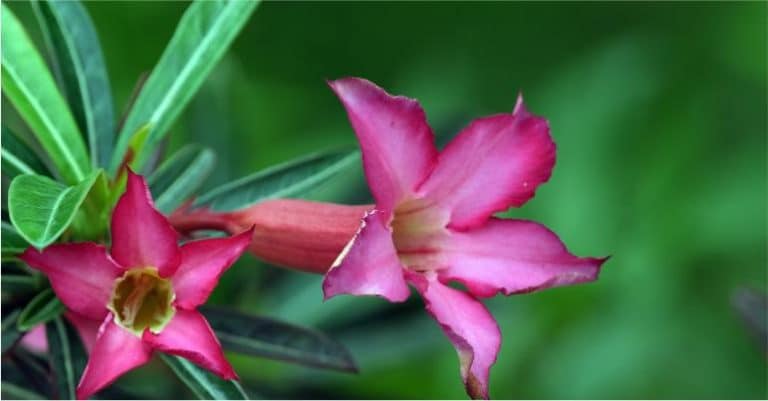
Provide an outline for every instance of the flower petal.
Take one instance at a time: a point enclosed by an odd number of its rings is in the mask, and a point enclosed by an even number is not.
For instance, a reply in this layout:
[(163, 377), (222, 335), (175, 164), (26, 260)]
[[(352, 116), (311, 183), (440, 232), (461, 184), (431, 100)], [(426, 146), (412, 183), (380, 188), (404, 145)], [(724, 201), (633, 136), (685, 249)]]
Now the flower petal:
[(19, 258), (33, 268), (41, 271), (48, 277), (55, 293), (68, 308), (89, 318), (101, 321), (107, 313), (106, 306), (110, 298), (114, 280), (122, 274), (122, 270), (110, 257), (103, 246), (92, 243), (72, 243), (51, 245), (40, 252), (30, 247)]
[(151, 348), (144, 344), (141, 339), (115, 324), (111, 312), (104, 320), (101, 326), (95, 343), (89, 357), (88, 363), (76, 391), (78, 399), (87, 399), (95, 393), (110, 384), (126, 372), (148, 362), (151, 357)]
[(407, 284), (404, 279), (402, 266), (398, 258), (392, 239), (392, 234), (379, 217), (379, 212), (373, 211), (366, 214), (357, 233), (342, 252), (332, 268), (326, 275), (323, 284), (324, 298), (328, 299), (339, 294), (364, 295), (375, 295), (380, 296), (392, 302), (401, 302), (407, 299), (410, 294)]
[(422, 295), (425, 301), (427, 311), (435, 318), (458, 352), (460, 363), (460, 371), (468, 394), (473, 398), (488, 399), (488, 383), (491, 366), (495, 363), (501, 341), (501, 333), (495, 320), (483, 304), (468, 294), (451, 288), (440, 283), (434, 275), (427, 276), (417, 273), (408, 273), (408, 278)]
[(344, 78), (328, 83), (346, 107), (349, 118), (360, 144), (366, 177), (379, 209), (390, 213), (398, 202), (408, 197), (427, 176), (433, 167), (437, 157), (433, 133), (426, 120), (426, 116), (417, 101), (401, 96), (392, 96), (371, 82), (358, 78)]
[(252, 229), (239, 234), (224, 238), (203, 239), (186, 243), (181, 248), (181, 264), (171, 279), (176, 297), (176, 305), (185, 309), (192, 309), (204, 303), (217, 284), (220, 277), (243, 252), (249, 244), (253, 233)]
[(45, 327), (45, 324), (41, 324), (36, 326), (24, 334), (20, 341), (20, 345), (32, 352), (43, 354), (48, 352), (48, 344)]
[(133, 173), (129, 169), (125, 193), (121, 197), (114, 210), (112, 218), (112, 246), (111, 253), (115, 260), (126, 268), (141, 267), (156, 267), (161, 276), (166, 277), (171, 276), (179, 264), (180, 256), (177, 243), (178, 235), (163, 215), (155, 209), (149, 190), (143, 177)]
[(169, 323), (159, 334), (155, 334), (148, 330), (143, 333), (143, 340), (158, 350), (183, 357), (200, 366), (211, 371), (224, 379), (238, 379), (236, 374), (229, 363), (225, 358), (218, 340), (206, 320), (199, 312), (179, 309)]
[(506, 210), (510, 206), (520, 206), (533, 196), (538, 185), (548, 180), (555, 162), (555, 145), (550, 136), (548, 123), (545, 119), (531, 115), (525, 109), (520, 98), (514, 112), (510, 114), (500, 114), (475, 120), (452, 140), (441, 154), (434, 171), (418, 191), (438, 204), (451, 210), (451, 228), (465, 228), (478, 225), (495, 212)]
[(508, 294), (529, 292), (546, 288), (573, 284), (596, 280), (602, 263), (607, 259), (589, 258), (579, 258), (569, 253), (565, 246), (556, 235), (544, 226), (534, 222), (522, 220), (504, 220), (492, 218), (482, 227), (465, 232), (453, 232), (443, 245), (452, 251), (443, 256), (448, 267), (439, 271), (440, 279), (444, 281), (455, 280), (464, 284), (475, 296), (488, 297), (500, 292)]
[(65, 316), (76, 329), (87, 352), (90, 354), (96, 342), (101, 322), (97, 320), (91, 319), (70, 311), (65, 312)]

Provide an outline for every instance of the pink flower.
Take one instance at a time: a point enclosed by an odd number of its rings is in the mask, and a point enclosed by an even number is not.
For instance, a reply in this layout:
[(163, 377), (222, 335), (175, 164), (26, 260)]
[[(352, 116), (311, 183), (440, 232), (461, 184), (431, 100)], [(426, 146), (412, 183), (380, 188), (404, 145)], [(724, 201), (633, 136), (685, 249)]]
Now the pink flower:
[[(538, 185), (548, 180), (555, 161), (555, 145), (551, 139), (547, 121), (528, 112), (519, 98), (512, 114), (499, 114), (474, 120), (441, 153), (434, 147), (432, 131), (419, 104), (411, 99), (390, 95), (369, 81), (356, 78), (346, 78), (329, 83), (345, 107), (360, 144), (366, 177), (376, 202), (376, 209), (365, 216), (357, 233), (342, 252), (325, 278), (323, 286), (326, 299), (339, 294), (376, 295), (397, 303), (406, 300), (410, 294), (408, 283), (412, 284), (425, 300), (427, 310), (437, 321), (458, 351), (462, 377), (469, 395), (475, 398), (488, 398), (489, 371), (497, 356), (501, 338), (497, 323), (479, 299), (501, 293), (508, 295), (595, 280), (605, 259), (576, 257), (570, 253), (556, 235), (542, 225), (530, 221), (494, 218), (494, 213), (522, 205), (533, 196)], [(459, 282), (467, 288), (466, 293), (448, 286), (448, 282)]]
[(149, 191), (143, 178), (129, 171), (126, 191), (116, 205), (111, 222), (111, 248), (109, 254), (104, 246), (93, 243), (54, 244), (39, 252), (32, 248), (27, 249), (20, 259), (47, 275), (56, 294), (67, 308), (83, 319), (101, 322), (95, 341), (91, 346), (89, 336), (83, 336), (90, 351), (89, 360), (77, 389), (78, 398), (87, 398), (117, 379), (120, 375), (149, 361), (154, 350), (182, 356), (227, 380), (238, 377), (224, 356), (219, 342), (205, 319), (196, 309), (207, 300), (222, 273), (235, 261), (248, 245), (252, 232), (246, 232), (231, 237), (192, 241), (181, 246), (177, 244), (178, 235), (165, 218), (154, 207)]

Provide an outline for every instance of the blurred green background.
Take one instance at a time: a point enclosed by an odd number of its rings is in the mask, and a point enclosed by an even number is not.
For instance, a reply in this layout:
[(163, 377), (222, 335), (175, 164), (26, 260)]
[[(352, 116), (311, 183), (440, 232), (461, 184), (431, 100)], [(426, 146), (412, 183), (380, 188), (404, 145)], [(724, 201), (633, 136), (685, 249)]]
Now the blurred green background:
[[(207, 185), (213, 185), (310, 152), (356, 144), (345, 113), (323, 80), (350, 75), (368, 78), (391, 92), (419, 99), (443, 144), (475, 117), (511, 110), (521, 90), (531, 111), (549, 119), (559, 152), (554, 175), (529, 204), (506, 215), (534, 219), (551, 227), (577, 255), (612, 256), (597, 283), (487, 301), (503, 330), (503, 346), (491, 376), (490, 394), (495, 398), (768, 398), (765, 349), (732, 306), (739, 288), (766, 289), (766, 3), (383, 3), (271, 2), (263, 3), (175, 127), (169, 149), (194, 141), (217, 149), (220, 164)], [(211, 302), (322, 329), (348, 346), (359, 364), (359, 375), (328, 372), (260, 359), (230, 356), (246, 387), (256, 395), (272, 398), (465, 398), (454, 349), (414, 296), (407, 304), (391, 305), (379, 299), (340, 297), (323, 303), (319, 277), (275, 268), (247, 256), (225, 275)], [(92, 2), (86, 4), (100, 34), (118, 108), (121, 113), (140, 74), (154, 67), (187, 3), (180, 2)], [(139, 396), (155, 398), (192, 396), (157, 362), (123, 377), (116, 385)], [(359, 165), (335, 179), (311, 198), (358, 204), (370, 200)], [(13, 3), (12, 8), (34, 27), (27, 3)]]

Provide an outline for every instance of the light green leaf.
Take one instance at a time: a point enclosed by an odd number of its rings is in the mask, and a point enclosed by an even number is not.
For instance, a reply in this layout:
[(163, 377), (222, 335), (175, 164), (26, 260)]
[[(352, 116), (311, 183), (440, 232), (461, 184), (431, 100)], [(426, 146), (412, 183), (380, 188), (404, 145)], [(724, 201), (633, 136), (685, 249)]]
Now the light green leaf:
[(8, 195), (9, 212), (11, 221), (21, 236), (38, 249), (43, 248), (57, 239), (71, 223), (100, 172), (96, 171), (77, 185), (69, 187), (41, 175), (23, 175), (15, 177), (9, 186)]
[(20, 22), (3, 2), (2, 7), (2, 90), (30, 127), (43, 147), (49, 155), (58, 172), (67, 183), (73, 184), (81, 181), (90, 173), (91, 169), (84, 143), (73, 117), (55, 83), (49, 70)]
[(31, 300), (22, 310), (18, 317), (17, 326), (20, 331), (27, 331), (40, 324), (53, 319), (60, 315), (65, 309), (64, 305), (60, 302), (51, 289), (49, 288), (42, 291)]
[(32, 5), (44, 35), (58, 73), (61, 86), (81, 130), (86, 133), (90, 154), (91, 162), (94, 167), (108, 167), (114, 139), (114, 106), (108, 76), (97, 33), (85, 8), (77, 1), (43, 1), (33, 0)]
[(2, 174), (9, 179), (21, 174), (34, 174), (34, 173), (46, 175), (50, 174), (44, 164), (32, 150), (12, 133), (4, 124), (1, 128), (2, 142)]
[(46, 324), (46, 336), (49, 348), (49, 357), (55, 380), (56, 389), (58, 393), (58, 399), (76, 399), (76, 390), (78, 382), (85, 368), (87, 360), (87, 356), (82, 342), (76, 331), (59, 316)]
[(185, 12), (169, 44), (143, 87), (122, 128), (109, 171), (114, 174), (119, 166), (128, 147), (129, 135), (134, 132), (142, 125), (149, 123), (152, 128), (143, 151), (136, 155), (136, 167), (138, 171), (142, 169), (152, 151), (166, 134), (171, 125), (198, 89), (244, 25), (259, 2), (255, 1), (197, 1), (193, 2)]
[(200, 399), (205, 400), (232, 400), (236, 399), (243, 400), (247, 400), (248, 398), (238, 381), (230, 380), (224, 380), (190, 362), (186, 359), (168, 354), (160, 354), (161, 358), (196, 396)]
[(275, 166), (218, 187), (199, 197), (193, 206), (206, 206), (215, 211), (229, 211), (243, 208), (264, 200), (279, 198), (295, 197), (303, 194), (349, 166), (360, 157), (358, 152), (340, 152), (336, 151), (311, 155), (300, 159)]
[(171, 212), (175, 209), (201, 187), (205, 180), (212, 170), (215, 164), (215, 155), (212, 150), (195, 145), (187, 145), (178, 151), (161, 165), (147, 180), (155, 201), (156, 208), (166, 214)]
[(205, 307), (202, 311), (225, 349), (256, 356), (293, 362), (304, 365), (327, 368), (349, 372), (358, 372), (355, 364), (349, 352), (344, 346), (322, 333), (267, 318), (248, 315), (236, 311), (219, 308)]

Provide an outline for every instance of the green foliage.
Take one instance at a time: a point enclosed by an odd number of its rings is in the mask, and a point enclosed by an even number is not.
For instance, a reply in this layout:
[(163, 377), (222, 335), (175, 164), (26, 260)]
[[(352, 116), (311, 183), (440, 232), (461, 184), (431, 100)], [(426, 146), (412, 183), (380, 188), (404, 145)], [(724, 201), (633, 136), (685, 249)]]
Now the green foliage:
[(156, 207), (163, 213), (170, 213), (202, 187), (203, 183), (214, 167), (216, 159), (215, 154), (209, 149), (194, 145), (187, 145), (164, 162), (147, 180), (154, 198)]
[(318, 331), (303, 328), (271, 319), (244, 314), (236, 311), (217, 308), (206, 307), (203, 312), (216, 334), (224, 348), (236, 352), (257, 356), (288, 361), (304, 365), (333, 369), (356, 373), (357, 369), (351, 356), (344, 346)]
[(87, 355), (81, 339), (75, 329), (61, 317), (57, 317), (46, 324), (46, 336), (50, 351), (49, 358), (54, 378), (58, 399), (76, 399), (76, 387), (87, 363)]
[(51, 175), (43, 163), (31, 149), (17, 138), (5, 125), (2, 125), (2, 174), (9, 179), (21, 174), (36, 174)]
[(16, 309), (3, 316), (2, 322), (0, 326), (1, 342), (2, 354), (5, 354), (21, 337), (23, 333), (18, 327), (18, 319), (21, 312), (21, 309)]
[(58, 299), (49, 287), (36, 295), (22, 310), (18, 317), (17, 325), (19, 330), (23, 332), (27, 331), (40, 324), (45, 323), (61, 315), (64, 311), (64, 305)]
[(173, 355), (161, 354), (161, 358), (199, 399), (204, 400), (245, 400), (249, 398), (239, 383), (234, 380), (224, 380), (184, 359)]
[(11, 258), (23, 252), (28, 246), (27, 242), (16, 230), (11, 224), (3, 221), (0, 226), (2, 234), (2, 241), (1, 245), (2, 251), (2, 259)]
[(206, 206), (215, 211), (229, 211), (247, 207), (261, 201), (270, 199), (295, 197), (304, 194), (346, 168), (359, 159), (359, 152), (335, 151), (315, 154), (269, 168), (218, 187), (202, 195), (194, 202), (194, 206)]
[(128, 147), (129, 135), (145, 124), (151, 124), (151, 131), (142, 152), (136, 154), (135, 167), (138, 171), (142, 170), (150, 154), (168, 132), (171, 125), (198, 89), (244, 25), (257, 5), (259, 1), (198, 1), (191, 4), (180, 21), (170, 42), (142, 89), (123, 126), (111, 164), (111, 172), (116, 172)]
[(84, 179), (91, 169), (84, 143), (74, 120), (45, 63), (19, 21), (4, 2), (2, 8), (2, 41), (4, 45), (2, 55), (2, 87), (5, 94), (28, 124), (52, 160), (58, 172), (67, 183), (74, 184)]
[(90, 158), (93, 167), (107, 167), (110, 160), (114, 138), (114, 109), (108, 76), (98, 37), (92, 22), (83, 5), (76, 1), (32, 0), (32, 4), (46, 40), (60, 84), (80, 128), (87, 136)]
[(26, 175), (18, 176), (12, 181), (8, 191), (8, 202), (11, 221), (18, 230), (19, 234), (31, 244), (40, 250), (57, 239), (71, 223), (101, 171), (97, 171), (76, 185), (68, 187), (47, 177), (36, 175)]

